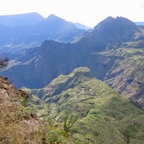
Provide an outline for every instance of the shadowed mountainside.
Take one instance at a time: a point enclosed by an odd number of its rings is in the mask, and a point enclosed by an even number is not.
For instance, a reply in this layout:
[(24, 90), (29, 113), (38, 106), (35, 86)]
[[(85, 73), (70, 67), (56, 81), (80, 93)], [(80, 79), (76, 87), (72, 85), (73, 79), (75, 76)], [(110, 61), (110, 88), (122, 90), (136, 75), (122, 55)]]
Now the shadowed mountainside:
[(111, 48), (116, 48), (120, 46), (123, 42), (132, 41), (136, 40), (137, 39), (143, 38), (143, 34), (138, 27), (138, 26), (135, 25), (135, 23), (127, 19), (122, 17), (118, 17), (114, 18), (112, 17), (108, 17), (102, 21), (97, 25), (95, 27), (93, 31), (85, 36), (79, 43), (84, 43), (87, 47), (93, 51), (102, 51)]
[[(119, 17), (115, 18), (109, 17), (97, 25), (93, 31), (88, 33), (87, 35), (78, 42), (73, 44), (69, 43), (66, 44), (53, 41), (46, 41), (39, 47), (33, 48), (26, 51), (24, 55), (20, 58), (16, 60), (11, 61), (7, 68), (3, 69), (0, 74), (6, 76), (18, 87), (41, 88), (47, 85), (48, 83), (61, 74), (68, 74), (74, 69), (78, 67), (84, 66), (89, 67), (95, 77), (102, 80), (107, 80), (107, 83), (114, 88), (119, 92), (124, 94), (124, 96), (132, 100), (132, 101), (140, 103), (143, 107), (143, 82), (139, 82), (138, 77), (140, 76), (143, 80), (143, 70), (142, 66), (143, 52), (143, 35), (144, 29), (135, 25), (134, 23), (129, 20), (125, 18)], [(130, 86), (128, 80), (133, 76), (131, 75), (135, 76), (133, 81), (131, 80), (133, 85), (139, 85), (131, 92), (128, 87)], [(141, 74), (136, 74), (134, 75), (129, 71), (129, 69), (135, 73), (138, 68)], [(122, 71), (125, 72), (121, 74), (114, 71)], [(130, 61), (135, 61), (135, 64), (131, 63)], [(119, 55), (114, 54), (120, 51)], [(112, 51), (113, 55), (111, 53)]]

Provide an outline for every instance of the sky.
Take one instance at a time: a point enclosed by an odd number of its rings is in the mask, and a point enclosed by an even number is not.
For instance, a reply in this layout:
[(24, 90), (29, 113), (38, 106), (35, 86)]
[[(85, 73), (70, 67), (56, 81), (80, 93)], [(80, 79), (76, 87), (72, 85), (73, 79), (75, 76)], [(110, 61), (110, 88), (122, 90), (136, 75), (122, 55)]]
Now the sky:
[(37, 12), (41, 15), (46, 18), (47, 17), (51, 14), (55, 14), (55, 15), (64, 19), (68, 21), (77, 22), (81, 23), (88, 26), (92, 27), (107, 17), (110, 16), (114, 17), (119, 16), (125, 17), (135, 22), (138, 21), (143, 21), (144, 23), (144, 0), (0, 0), (0, 15), (6, 15), (19, 14), (33, 12)]

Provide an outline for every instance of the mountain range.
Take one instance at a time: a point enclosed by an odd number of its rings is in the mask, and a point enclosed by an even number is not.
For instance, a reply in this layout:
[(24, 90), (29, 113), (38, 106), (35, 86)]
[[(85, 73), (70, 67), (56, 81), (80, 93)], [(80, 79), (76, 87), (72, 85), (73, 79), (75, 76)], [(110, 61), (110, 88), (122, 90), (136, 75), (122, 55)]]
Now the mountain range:
[(37, 45), (44, 41), (44, 40), (49, 39), (57, 41), (66, 42), (70, 42), (74, 37), (84, 33), (85, 31), (86, 30), (77, 28), (75, 24), (67, 21), (52, 14), (47, 17), (48, 18), (43, 18), (42, 16), (37, 13), (29, 13), (25, 14), (13, 15), (4, 16), (0, 16), (0, 32), (1, 30), (0, 42), (1, 48), (2, 46), (11, 47), (17, 45), (20, 47), (29, 47)]
[[(14, 16), (14, 20), (24, 17), (23, 20), (32, 16), (36, 17), (34, 23), (24, 23), (17, 25), (14, 22), (9, 26), (3, 23), (0, 27), (1, 32), (1, 44), (0, 49), (10, 60), (7, 67), (0, 69), (0, 75), (6, 77), (18, 88), (20, 88), (30, 96), (26, 98), (26, 107), (32, 108), (39, 117), (44, 120), (47, 118), (57, 122), (57, 127), (64, 125), (64, 130), (66, 133), (66, 137), (68, 130), (72, 135), (72, 139), (78, 143), (106, 143), (119, 144), (123, 143), (142, 144), (144, 140), (144, 125), (143, 121), (144, 99), (144, 32), (144, 26), (137, 25), (129, 19), (122, 17), (108, 17), (99, 23), (92, 29), (78, 29), (74, 23), (69, 22), (54, 15), (50, 15), (49, 17), (44, 19), (39, 15), (33, 13), (20, 16)], [(73, 121), (72, 128), (68, 129), (67, 128), (65, 121), (71, 122), (70, 117)], [(8, 15), (5, 19), (9, 19)], [(0, 16), (0, 24), (2, 18)]]
[[(133, 62), (136, 56), (137, 58), (135, 64), (131, 65), (132, 70), (129, 74), (127, 73), (126, 79), (122, 81), (121, 85), (125, 87), (120, 89), (120, 85), (116, 88), (119, 92), (126, 93), (131, 90), (126, 90), (126, 86), (128, 85), (127, 80), (132, 78), (131, 72), (135, 73), (136, 68), (137, 66), (141, 74), (143, 69), (139, 68), (143, 63), (141, 59), (143, 59), (143, 36), (144, 28), (137, 26), (131, 21), (125, 18), (121, 17), (114, 18), (108, 17), (97, 25), (91, 32), (89, 32), (75, 43), (63, 43), (57, 42), (50, 40), (45, 41), (41, 46), (29, 49), (19, 58), (12, 60), (7, 68), (3, 69), (0, 74), (8, 77), (16, 85), (14, 86), (18, 87), (41, 88), (48, 84), (52, 80), (61, 74), (66, 74), (70, 73), (73, 69), (81, 66), (85, 66), (90, 68), (94, 76), (102, 80), (106, 80), (111, 86), (116, 87), (115, 78), (113, 73), (116, 71), (121, 71), (115, 74), (116, 78), (121, 79), (125, 74), (121, 73), (129, 70), (130, 58)], [(137, 102), (140, 100), (143, 105), (143, 98), (141, 99), (142, 88), (143, 82), (139, 82), (139, 74), (135, 74), (135, 79), (131, 79), (131, 83), (138, 83), (139, 90), (135, 89), (135, 92), (130, 93), (127, 97)], [(123, 64), (125, 60), (126, 62), (125, 71), (124, 71)], [(51, 16), (52, 20), (58, 17)], [(109, 54), (113, 51), (113, 55)], [(137, 53), (139, 53), (139, 57), (137, 57)], [(140, 62), (140, 65), (136, 64)], [(117, 69), (117, 64), (119, 66)], [(131, 55), (128, 53), (132, 53)], [(111, 79), (115, 79), (112, 81)]]

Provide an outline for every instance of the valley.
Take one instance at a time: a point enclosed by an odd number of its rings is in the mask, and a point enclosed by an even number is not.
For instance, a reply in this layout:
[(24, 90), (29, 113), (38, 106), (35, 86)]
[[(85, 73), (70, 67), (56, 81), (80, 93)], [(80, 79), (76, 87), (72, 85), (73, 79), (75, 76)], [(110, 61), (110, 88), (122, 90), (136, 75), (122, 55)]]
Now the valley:
[[(17, 128), (15, 132), (17, 134), (19, 130), (23, 126), (22, 122), (30, 121), (30, 125), (38, 125), (36, 130), (29, 131), (22, 130), (26, 135), (31, 133), (33, 137), (29, 137), (29, 141), (36, 143), (37, 139), (41, 143), (51, 144), (54, 142), (58, 143), (75, 144), (83, 143), (86, 144), (143, 144), (144, 138), (144, 26), (137, 25), (129, 19), (122, 17), (108, 17), (95, 26), (93, 29), (89, 29), (86, 26), (69, 22), (54, 15), (51, 15), (46, 19), (35, 13), (30, 14), (5, 17), (6, 23), (0, 16), (0, 29), (2, 33), (0, 36), (0, 52), (10, 60), (5, 67), (0, 68), (0, 75), (4, 77), (0, 79), (1, 89), (1, 101), (12, 103), (16, 110), (11, 113), (9, 107), (6, 112), (16, 121), (18, 117), (13, 117), (13, 113), (22, 113), (18, 111), (24, 111), (24, 114), (18, 118), (18, 126), (15, 122)], [(21, 19), (25, 21), (32, 18), (36, 21), (27, 23), (8, 23), (11, 25), (5, 25), (10, 18), (18, 20)], [(6, 128), (6, 123), (7, 116), (2, 113), (3, 118), (0, 122), (1, 125)], [(2, 135), (0, 138), (4, 143), (5, 137), (7, 142), (8, 138), (1, 129)], [(22, 99), (17, 98), (22, 94), (26, 95)], [(11, 98), (13, 95), (17, 97), (15, 101)], [(5, 103), (0, 103), (2, 107), (6, 107)], [(15, 86), (8, 84), (7, 79)], [(24, 137), (21, 137), (22, 144), (24, 142)], [(46, 129), (42, 129), (46, 122)], [(17, 108), (16, 103), (20, 103)], [(37, 124), (38, 120), (42, 124)], [(42, 135), (38, 135), (41, 130)], [(13, 143), (13, 138), (9, 140)], [(16, 89), (19, 89), (18, 93)], [(7, 89), (7, 95), (5, 91)]]

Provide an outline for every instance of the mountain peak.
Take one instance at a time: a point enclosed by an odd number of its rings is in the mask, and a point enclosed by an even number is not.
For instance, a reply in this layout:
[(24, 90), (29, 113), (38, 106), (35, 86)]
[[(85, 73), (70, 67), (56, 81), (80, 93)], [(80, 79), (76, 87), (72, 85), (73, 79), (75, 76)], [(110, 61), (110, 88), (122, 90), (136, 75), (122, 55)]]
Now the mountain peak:
[(46, 30), (48, 33), (52, 33), (54, 31), (56, 33), (62, 33), (60, 32), (64, 33), (70, 31), (70, 30), (73, 31), (77, 30), (76, 26), (72, 23), (65, 20), (53, 14), (50, 15), (46, 18), (40, 23), (40, 26), (43, 27), (45, 33)]
[(111, 16), (109, 16), (105, 19), (103, 20), (106, 22), (108, 22), (109, 20), (109, 22), (113, 20), (115, 20), (115, 18)]
[[(102, 21), (97, 25), (95, 26), (94, 30), (83, 38), (81, 39), (79, 43), (84, 43), (93, 51), (102, 51), (109, 48), (118, 47), (124, 42), (132, 41), (137, 39), (138, 38), (142, 35), (143, 35), (142, 33), (136, 25), (135, 23), (128, 19), (123, 17), (118, 17), (114, 18), (112, 17), (108, 17)], [(137, 34), (139, 34), (139, 37), (137, 37)]]
[(50, 18), (57, 18), (59, 17), (53, 14), (51, 14), (47, 17)]
[(82, 81), (86, 81), (92, 78), (94, 78), (89, 68), (85, 67), (79, 67), (75, 69), (68, 75), (61, 75), (57, 78), (52, 81), (52, 84), (56, 84), (54, 83), (58, 84), (62, 83), (60, 84), (65, 83), (70, 83), (70, 80), (73, 86), (78, 84), (77, 82), (79, 81), (80, 84)]
[(65, 21), (65, 20), (53, 14), (51, 14), (44, 20), (50, 21), (54, 21), (58, 20)]
[(68, 75), (61, 75), (52, 81), (49, 85), (45, 87), (45, 90), (47, 90), (47, 94), (49, 94), (51, 96), (57, 94), (58, 94), (64, 90), (66, 90), (70, 88), (72, 88), (86, 81), (90, 80), (94, 78), (93, 75), (92, 75), (90, 70), (86, 67), (80, 67), (75, 69)]
[(119, 17), (119, 16), (115, 18), (114, 18), (110, 16), (108, 17), (102, 21), (97, 25), (96, 25), (94, 29), (99, 30), (97, 29), (109, 28), (107, 29), (111, 28), (116, 29), (114, 28), (118, 29), (116, 28), (122, 28), (120, 27), (124, 28), (133, 29), (137, 29), (136, 25), (135, 24), (135, 23), (128, 19), (124, 17)]
[(86, 67), (80, 67), (75, 69), (74, 69), (72, 73), (76, 76), (81, 76), (89, 78), (94, 78), (92, 74), (91, 73), (90, 69)]

